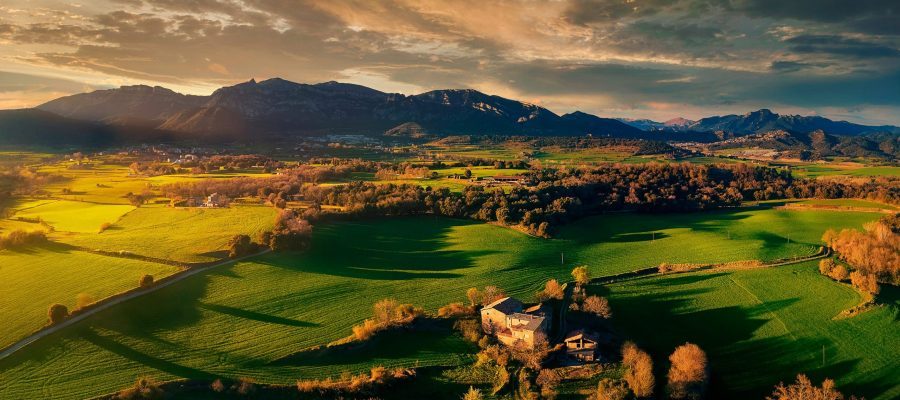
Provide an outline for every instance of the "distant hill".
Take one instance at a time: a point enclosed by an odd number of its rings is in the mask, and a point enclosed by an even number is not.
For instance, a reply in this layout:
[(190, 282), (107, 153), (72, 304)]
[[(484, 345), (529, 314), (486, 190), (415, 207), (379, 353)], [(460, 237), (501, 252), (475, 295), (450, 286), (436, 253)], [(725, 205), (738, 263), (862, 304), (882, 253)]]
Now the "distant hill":
[(39, 106), (40, 110), (49, 111), (65, 117), (93, 121), (153, 121), (153, 128), (185, 134), (187, 138), (211, 137), (240, 139), (254, 135), (290, 136), (329, 133), (349, 133), (380, 134), (401, 126), (415, 126), (417, 131), (438, 134), (484, 134), (583, 135), (588, 133), (616, 137), (639, 137), (645, 132), (615, 120), (581, 114), (565, 118), (539, 106), (471, 90), (437, 90), (411, 96), (381, 92), (364, 86), (334, 82), (315, 84), (300, 84), (277, 78), (259, 82), (251, 81), (219, 89), (209, 96), (187, 96), (159, 87), (131, 86), (64, 97)]
[[(709, 142), (779, 130), (794, 133), (824, 132), (833, 135), (860, 135), (878, 132), (898, 133), (900, 128), (889, 126), (873, 127), (815, 117), (780, 115), (764, 109), (745, 114), (710, 117), (694, 121), (678, 118), (663, 122), (604, 118), (578, 111), (560, 116), (540, 106), (466, 89), (435, 90), (411, 96), (383, 92), (363, 86), (336, 82), (305, 84), (274, 78), (259, 82), (254, 80), (218, 89), (209, 96), (184, 95), (165, 88), (137, 85), (73, 95), (53, 100), (32, 110), (0, 113), (0, 125), (8, 128), (0, 133), (0, 142), (42, 140), (60, 144), (91, 142), (136, 142), (166, 138), (179, 141), (210, 142), (263, 140), (325, 134), (365, 134), (415, 138), (424, 136), (477, 135), (583, 136), (671, 141)], [(53, 127), (53, 132), (36, 132), (36, 126)]]
[(175, 139), (171, 133), (139, 125), (119, 126), (107, 123), (80, 120), (63, 117), (49, 112), (37, 109), (19, 109), (17, 110), (0, 110), (0, 145), (47, 146), (56, 147), (70, 145), (97, 147), (126, 143), (170, 141)]
[(796, 133), (808, 133), (816, 131), (820, 131), (835, 135), (859, 135), (871, 133), (900, 133), (900, 128), (893, 126), (868, 126), (842, 121), (833, 121), (824, 117), (791, 115), (779, 115), (766, 108), (740, 115), (713, 116), (694, 121), (677, 118), (662, 123), (649, 120), (632, 120), (622, 119), (627, 123), (645, 130), (667, 130), (683, 132), (687, 131), (717, 133), (719, 137), (723, 139), (731, 137), (765, 133), (775, 131), (782, 131)]
[(900, 158), (900, 133), (871, 133), (854, 136), (833, 135), (819, 130), (809, 133), (793, 133), (785, 131), (774, 131), (761, 134), (753, 134), (712, 143), (706, 145), (709, 150), (718, 150), (734, 148), (754, 148), (775, 150), (781, 152), (783, 156), (805, 159), (820, 159), (832, 156), (878, 158), (888, 160), (895, 160)]

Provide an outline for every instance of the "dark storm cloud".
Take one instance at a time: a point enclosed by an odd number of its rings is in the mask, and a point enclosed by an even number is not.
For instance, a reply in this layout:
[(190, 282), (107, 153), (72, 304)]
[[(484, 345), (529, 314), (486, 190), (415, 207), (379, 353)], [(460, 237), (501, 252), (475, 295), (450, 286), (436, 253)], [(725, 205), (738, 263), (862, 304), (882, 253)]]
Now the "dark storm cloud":
[(0, 57), (46, 68), (86, 71), (117, 79), (126, 78), (140, 82), (210, 87), (248, 79), (278, 76), (305, 83), (337, 79), (372, 85), (386, 91), (471, 87), (512, 97), (521, 96), (550, 104), (610, 106), (639, 107), (650, 103), (683, 104), (695, 107), (760, 104), (772, 103), (798, 107), (866, 105), (897, 106), (897, 95), (890, 95), (900, 71), (900, 42), (895, 2), (726, 0), (576, 0), (565, 2), (457, 0), (313, 1), (277, 0), (115, 0), (75, 19), (58, 19), (65, 13), (28, 12), (25, 0), (11, 0), (26, 12), (6, 12), (16, 20), (0, 16)]
[(847, 56), (859, 59), (866, 58), (900, 57), (900, 50), (892, 46), (851, 38), (834, 35), (801, 35), (789, 38), (783, 41), (791, 45), (791, 50), (797, 53), (822, 53)]

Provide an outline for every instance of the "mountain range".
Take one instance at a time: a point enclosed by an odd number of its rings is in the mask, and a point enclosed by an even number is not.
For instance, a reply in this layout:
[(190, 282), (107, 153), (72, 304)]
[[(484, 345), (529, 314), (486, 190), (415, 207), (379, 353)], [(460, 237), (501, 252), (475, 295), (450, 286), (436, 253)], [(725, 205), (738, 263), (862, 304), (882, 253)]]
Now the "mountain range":
[(782, 115), (773, 112), (768, 109), (762, 109), (741, 115), (713, 116), (694, 121), (681, 118), (677, 118), (663, 122), (657, 122), (649, 120), (636, 120), (620, 119), (623, 123), (648, 131), (712, 132), (718, 132), (720, 136), (731, 137), (765, 133), (775, 131), (783, 131), (795, 133), (806, 133), (821, 131), (836, 135), (847, 135), (851, 136), (874, 133), (900, 133), (900, 128), (893, 126), (868, 126), (842, 121), (834, 121), (818, 116)]
[(0, 111), (0, 142), (15, 143), (38, 142), (84, 144), (129, 142), (153, 140), (220, 141), (244, 141), (336, 133), (421, 137), (431, 135), (475, 134), (488, 135), (582, 135), (659, 140), (713, 141), (776, 130), (805, 133), (819, 130), (836, 135), (857, 135), (878, 132), (900, 132), (900, 128), (888, 126), (872, 127), (818, 117), (779, 115), (765, 109), (742, 115), (715, 116), (694, 121), (678, 118), (661, 123), (647, 120), (620, 120), (601, 117), (578, 111), (560, 116), (540, 106), (466, 89), (435, 90), (415, 95), (387, 93), (359, 85), (334, 82), (303, 84), (275, 78), (259, 82), (254, 80), (218, 89), (208, 96), (184, 95), (162, 87), (139, 85), (72, 95), (52, 100), (33, 109)]

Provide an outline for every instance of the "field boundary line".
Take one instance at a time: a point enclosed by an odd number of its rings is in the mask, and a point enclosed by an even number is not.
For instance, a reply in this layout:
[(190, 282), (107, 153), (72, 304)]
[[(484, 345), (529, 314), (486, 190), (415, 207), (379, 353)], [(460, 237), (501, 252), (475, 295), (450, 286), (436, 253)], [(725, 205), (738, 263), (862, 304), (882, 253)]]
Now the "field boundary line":
[(7, 358), (31, 344), (43, 338), (84, 320), (98, 313), (114, 306), (172, 285), (194, 275), (211, 270), (217, 267), (238, 262), (245, 259), (269, 253), (270, 249), (253, 254), (233, 259), (226, 260), (206, 266), (185, 269), (161, 279), (151, 286), (144, 288), (136, 288), (108, 297), (93, 304), (83, 311), (57, 324), (44, 327), (24, 338), (0, 350), (0, 360)]
[(729, 276), (729, 280), (748, 294), (761, 306), (773, 317), (773, 319), (778, 321), (782, 326), (785, 331), (793, 340), (797, 340), (797, 339), (781, 318), (773, 311), (760, 299), (753, 293), (742, 284), (736, 280), (735, 280), (733, 276)]

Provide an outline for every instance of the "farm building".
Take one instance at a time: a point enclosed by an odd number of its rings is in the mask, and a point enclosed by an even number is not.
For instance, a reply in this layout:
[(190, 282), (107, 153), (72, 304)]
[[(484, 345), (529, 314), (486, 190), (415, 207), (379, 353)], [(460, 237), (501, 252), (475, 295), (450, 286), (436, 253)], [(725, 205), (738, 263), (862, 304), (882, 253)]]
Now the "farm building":
[(509, 183), (524, 184), (526, 177), (522, 175), (496, 175), (489, 178), (489, 180), (500, 183)]
[(524, 309), (522, 304), (519, 300), (509, 297), (505, 297), (485, 306), (481, 311), (483, 329), (488, 334), (492, 334), (502, 343), (509, 346), (517, 344), (521, 344), (528, 348), (533, 348), (540, 338), (546, 337), (550, 322), (550, 309), (540, 304)]
[(579, 329), (568, 333), (564, 340), (566, 352), (567, 356), (580, 361), (594, 361), (598, 358), (597, 349), (599, 340), (597, 335), (587, 332), (583, 329)]
[(228, 199), (224, 196), (217, 193), (213, 193), (207, 197), (203, 204), (204, 207), (209, 207), (213, 208), (220, 207), (226, 207), (228, 204)]

